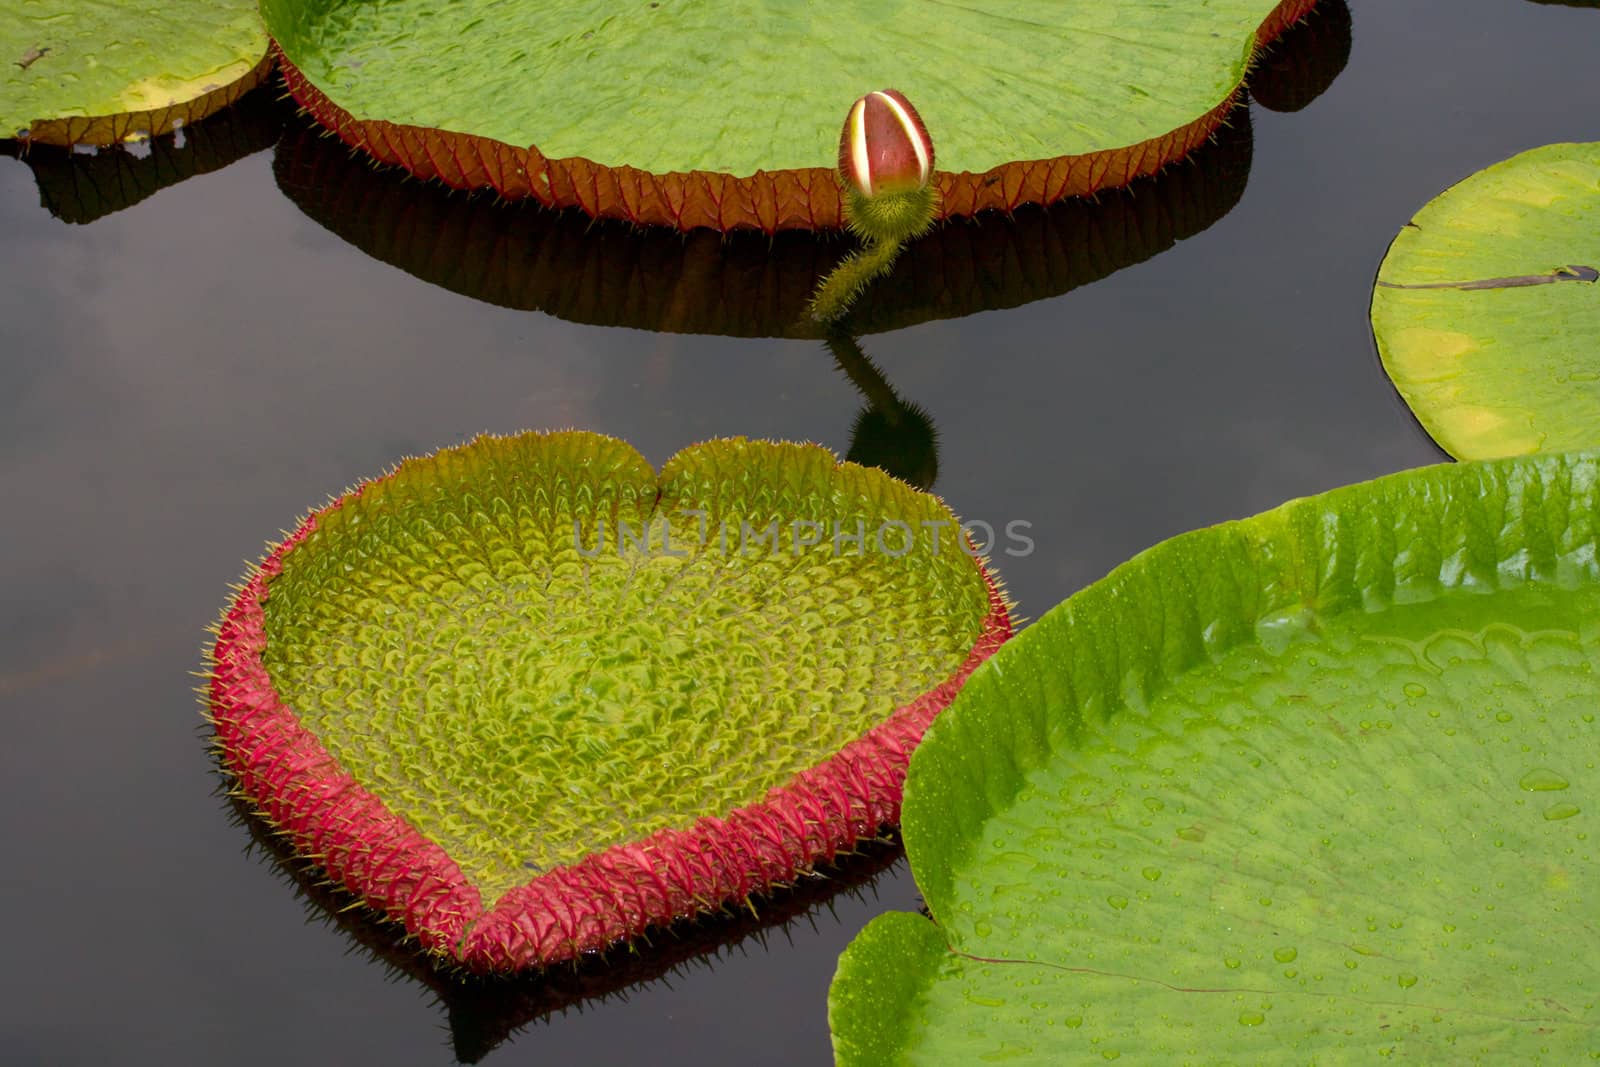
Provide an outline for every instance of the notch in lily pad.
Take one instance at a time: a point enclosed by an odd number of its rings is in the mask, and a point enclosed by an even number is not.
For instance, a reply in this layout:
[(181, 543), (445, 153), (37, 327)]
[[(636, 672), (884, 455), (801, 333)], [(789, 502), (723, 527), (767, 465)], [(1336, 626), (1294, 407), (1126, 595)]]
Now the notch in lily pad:
[(1006, 599), (938, 499), (816, 447), (729, 439), (687, 448), (657, 472), (624, 442), (571, 431), (484, 439), (404, 464), (314, 513), (253, 572), (218, 626), (208, 698), (218, 746), (243, 795), (327, 873), (406, 928), (432, 956), (476, 971), (507, 971), (564, 961), (784, 883), (897, 821), (903, 768), (926, 726), (1011, 631)]

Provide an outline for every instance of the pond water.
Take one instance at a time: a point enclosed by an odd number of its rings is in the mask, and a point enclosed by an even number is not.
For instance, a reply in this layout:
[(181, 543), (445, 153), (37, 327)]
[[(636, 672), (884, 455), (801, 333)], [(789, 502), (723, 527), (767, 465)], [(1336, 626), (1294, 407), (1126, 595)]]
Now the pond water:
[(911, 254), (863, 317), (859, 348), (782, 335), (815, 274), (847, 247), (840, 240), (676, 238), (497, 208), (372, 171), (267, 99), (141, 161), (35, 156), (53, 218), (26, 163), (0, 160), (0, 494), (10, 514), (0, 566), (0, 844), (11, 962), (0, 982), (0, 1048), (7, 1063), (450, 1063), (459, 1055), (501, 1063), (820, 1063), (829, 1057), (824, 997), (838, 952), (874, 913), (917, 907), (916, 889), (891, 848), (871, 850), (828, 881), (762, 903), (761, 914), (666, 936), (637, 956), (536, 982), (454, 988), (383, 961), (406, 961), (374, 928), (328, 920), (315, 885), (295, 888), (218, 795), (193, 690), (206, 630), (247, 561), (308, 507), (397, 459), (491, 431), (579, 426), (627, 438), (658, 464), (686, 444), (724, 434), (814, 440), (926, 479), (935, 472), (925, 429), (891, 398), (917, 405), (938, 433), (935, 490), (966, 518), (1030, 522), (1035, 552), (999, 563), (1023, 616), (1033, 617), (1154, 541), (1303, 495), (1443, 458), (1398, 402), (1377, 363), (1365, 315), (1373, 276), (1389, 240), (1423, 202), (1466, 174), (1533, 145), (1600, 138), (1588, 83), (1600, 38), (1597, 5), (1506, 0), (1349, 0), (1349, 63), (1315, 100), (1303, 86), (1342, 55), (1339, 14), (1281, 47), (1260, 97), (1287, 112), (1252, 103), (1216, 145), (1162, 179), (1090, 204), (950, 226)]

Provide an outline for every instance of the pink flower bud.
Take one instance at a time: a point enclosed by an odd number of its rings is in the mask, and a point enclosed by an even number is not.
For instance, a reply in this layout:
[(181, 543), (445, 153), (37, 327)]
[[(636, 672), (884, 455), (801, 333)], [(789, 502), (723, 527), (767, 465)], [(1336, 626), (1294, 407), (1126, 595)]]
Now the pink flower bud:
[(861, 195), (871, 197), (879, 193), (921, 189), (929, 184), (934, 163), (933, 145), (917, 111), (901, 93), (891, 89), (869, 93), (857, 100), (849, 111), (841, 137), (839, 167), (844, 180)]

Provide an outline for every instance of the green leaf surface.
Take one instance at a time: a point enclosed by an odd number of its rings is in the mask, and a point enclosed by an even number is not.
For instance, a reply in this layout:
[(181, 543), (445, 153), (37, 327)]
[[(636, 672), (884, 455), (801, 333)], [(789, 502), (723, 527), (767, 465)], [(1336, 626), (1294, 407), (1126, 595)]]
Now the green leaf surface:
[(875, 920), (842, 956), (829, 1003), (839, 1064), (1055, 1063), (1274, 1064), (1401, 1062), (1568, 1065), (1600, 1058), (1600, 907), (1596, 907), (1600, 664), (1600, 453), (1421, 468), (1164, 541), (1056, 607), (979, 669), (912, 758), (902, 824), (913, 871), (935, 921), (898, 913)]
[[(954, 674), (969, 655), (989, 612), (984, 575), (957, 542), (953, 518), (937, 499), (811, 446), (722, 440), (684, 450), (660, 474), (629, 445), (589, 433), (489, 439), (408, 464), (321, 515), (267, 587), (265, 664), (282, 699), (343, 767), (401, 817), (443, 848), (487, 898), (591, 854), (755, 803)], [(942, 541), (925, 523), (943, 523)]]
[(1600, 143), (1554, 144), (1528, 151), (1467, 178), (1425, 206), (1393, 242), (1380, 270), (1371, 308), (1372, 324), (1385, 368), (1418, 419), (1443, 449), (1459, 459), (1478, 459), (1600, 446), (1600, 369), (1594, 357), (1600, 321)]
[(0, 9), (0, 137), (20, 135), (35, 123), (179, 108), (246, 78), (261, 63), (269, 43), (254, 0), (187, 0), (116, 2), (85, 0), (8, 0)]
[(941, 169), (982, 172), (1011, 161), (1044, 159), (1140, 144), (1194, 122), (1227, 99), (1243, 79), (1258, 30), (1279, 5), (1275, 0), (1122, 0), (1114, 4), (1085, 0), (978, 0), (961, 4), (905, 0), (852, 0), (823, 4), (802, 0), (675, 0), (619, 6), (605, 0), (507, 0), (489, 5), (430, 0), (263, 0), (262, 12), (288, 58), (332, 101), (359, 119), (376, 119), (478, 135), (523, 148), (533, 143), (549, 158), (582, 157), (605, 166), (629, 165), (659, 174), (696, 170), (736, 174), (831, 165), (848, 104), (863, 91), (891, 85), (914, 101), (934, 138)]

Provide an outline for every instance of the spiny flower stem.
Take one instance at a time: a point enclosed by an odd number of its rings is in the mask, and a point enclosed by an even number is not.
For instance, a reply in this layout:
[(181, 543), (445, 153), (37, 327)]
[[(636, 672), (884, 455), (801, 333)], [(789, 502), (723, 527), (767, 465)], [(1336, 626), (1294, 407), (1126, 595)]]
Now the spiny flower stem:
[(889, 271), (903, 246), (903, 242), (881, 239), (869, 239), (867, 246), (861, 250), (850, 254), (820, 284), (808, 308), (809, 316), (818, 323), (832, 323), (842, 317), (869, 283)]

